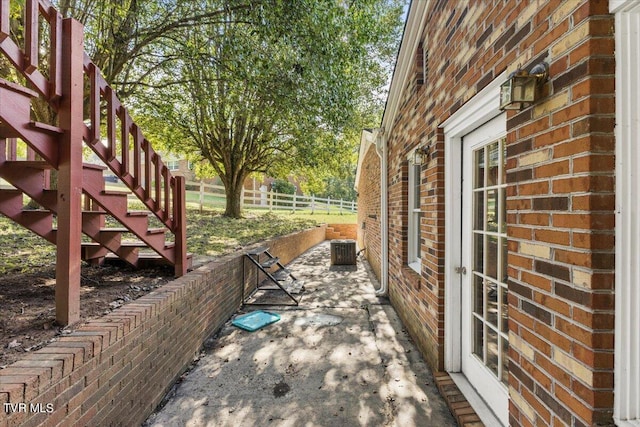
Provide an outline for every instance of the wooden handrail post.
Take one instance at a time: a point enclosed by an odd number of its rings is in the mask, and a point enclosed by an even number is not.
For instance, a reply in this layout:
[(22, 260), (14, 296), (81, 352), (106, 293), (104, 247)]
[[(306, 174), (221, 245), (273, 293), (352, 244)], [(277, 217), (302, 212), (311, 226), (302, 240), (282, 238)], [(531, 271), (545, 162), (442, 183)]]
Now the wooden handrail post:
[(175, 237), (175, 276), (179, 277), (187, 273), (188, 264), (187, 263), (186, 221), (186, 191), (185, 176), (175, 176), (175, 184), (174, 203), (176, 207), (174, 218), (173, 218), (175, 225), (174, 233)]
[(59, 324), (66, 325), (80, 321), (80, 284), (81, 262), (82, 208), (81, 200), (83, 185), (82, 179), (83, 97), (83, 26), (78, 22), (69, 18), (63, 21), (63, 31), (64, 39), (62, 56), (62, 90), (63, 94), (60, 107), (60, 124), (64, 131), (60, 138), (57, 201), (58, 217), (55, 300), (56, 304), (56, 319)]
[(10, 12), (9, 14), (10, 6), (10, 0), (0, 0), (0, 42), (4, 40), (5, 38), (9, 36), (10, 32), (10, 18), (9, 20)]

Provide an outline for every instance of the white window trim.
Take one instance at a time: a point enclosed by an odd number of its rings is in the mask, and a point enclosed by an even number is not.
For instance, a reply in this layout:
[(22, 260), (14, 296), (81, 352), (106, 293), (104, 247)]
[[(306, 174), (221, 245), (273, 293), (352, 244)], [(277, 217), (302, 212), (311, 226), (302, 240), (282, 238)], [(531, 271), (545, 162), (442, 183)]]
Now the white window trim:
[(172, 171), (179, 170), (179, 160), (167, 160), (165, 163), (167, 167), (168, 170)]
[[(408, 186), (407, 229), (408, 237), (407, 241), (408, 247), (408, 266), (419, 274), (421, 274), (421, 254), (415, 249), (421, 236), (421, 229), (419, 216), (421, 211), (420, 206), (420, 200), (417, 204), (418, 208), (413, 208), (416, 204), (414, 187), (415, 189), (416, 179), (420, 182), (422, 176), (418, 175), (416, 178), (415, 167), (415, 165), (411, 159), (409, 159), (408, 168)], [(418, 215), (418, 220), (416, 225), (415, 219), (415, 215)]]
[[(504, 71), (442, 124), (445, 137), (445, 240), (445, 319), (445, 370), (452, 373), (461, 373), (461, 276), (456, 270), (460, 265), (462, 257), (461, 233), (462, 209), (462, 137), (501, 113), (499, 106), (500, 85), (507, 79), (508, 73)], [(466, 381), (465, 376), (453, 374), (452, 377), (485, 425), (500, 425), (491, 410), (477, 393)]]
[(640, 4), (635, 0), (612, 0), (610, 4), (610, 12), (615, 14), (616, 90), (616, 126), (615, 130), (616, 152), (616, 221), (615, 252), (616, 256), (615, 277), (615, 345), (614, 368), (614, 419), (617, 425), (624, 427), (640, 426), (640, 334), (638, 327), (640, 316), (638, 309), (640, 305), (640, 268), (640, 252), (638, 248), (640, 237), (637, 214), (640, 204), (640, 193), (637, 185), (638, 179), (637, 166), (640, 159), (640, 150), (638, 146), (638, 135), (640, 131), (640, 100), (636, 97), (640, 90), (640, 56), (638, 52), (640, 45)]

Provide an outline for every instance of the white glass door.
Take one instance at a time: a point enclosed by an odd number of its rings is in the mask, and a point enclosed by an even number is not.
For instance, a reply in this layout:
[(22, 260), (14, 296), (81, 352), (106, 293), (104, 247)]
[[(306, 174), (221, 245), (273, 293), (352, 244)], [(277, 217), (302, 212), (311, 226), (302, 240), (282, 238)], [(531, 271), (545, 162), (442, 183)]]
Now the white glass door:
[(501, 115), (463, 137), (462, 258), (462, 333), (461, 352), (462, 372), (502, 423), (508, 425), (508, 327), (506, 197), (506, 167), (505, 116)]

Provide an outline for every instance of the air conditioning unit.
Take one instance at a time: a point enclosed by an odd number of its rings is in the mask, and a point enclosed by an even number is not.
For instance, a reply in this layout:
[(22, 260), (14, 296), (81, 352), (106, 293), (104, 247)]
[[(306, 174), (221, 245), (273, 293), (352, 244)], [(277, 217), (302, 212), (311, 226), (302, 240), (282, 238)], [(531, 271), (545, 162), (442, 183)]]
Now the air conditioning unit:
[(331, 265), (356, 265), (356, 244), (355, 240), (348, 239), (346, 240), (332, 240), (330, 244), (331, 248)]

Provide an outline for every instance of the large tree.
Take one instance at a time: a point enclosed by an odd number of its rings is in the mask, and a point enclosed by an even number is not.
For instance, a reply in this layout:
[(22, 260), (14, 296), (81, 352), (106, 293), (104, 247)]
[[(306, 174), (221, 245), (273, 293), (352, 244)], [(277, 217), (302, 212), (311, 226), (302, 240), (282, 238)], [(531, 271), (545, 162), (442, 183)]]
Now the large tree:
[[(166, 46), (165, 52), (180, 47), (174, 54), (179, 59), (170, 73), (156, 72), (144, 102), (137, 105), (144, 116), (153, 118), (154, 128), (168, 140), (172, 149), (206, 159), (222, 179), (227, 195), (226, 216), (240, 217), (240, 195), (245, 178), (252, 172), (274, 173), (299, 169), (321, 168), (325, 170), (335, 168), (353, 153), (352, 139), (347, 137), (359, 124), (364, 111), (380, 104), (382, 97), (378, 96), (386, 78), (385, 60), (394, 55), (400, 26), (401, 5), (392, 0), (363, 0), (355, 1), (333, 0), (264, 0), (253, 4), (251, 8), (225, 8), (224, 19), (184, 31), (184, 37)], [(208, 7), (219, 8), (214, 2)]]
[(128, 97), (134, 95), (142, 88), (148, 86), (150, 74), (171, 68), (177, 59), (175, 49), (165, 49), (184, 36), (183, 31), (192, 28), (199, 28), (205, 25), (224, 23), (229, 16), (228, 11), (250, 10), (256, 0), (229, 0), (214, 2), (194, 0), (52, 0), (63, 15), (73, 17), (85, 26), (85, 48), (92, 60), (101, 70), (106, 80), (116, 91), (120, 97)]

